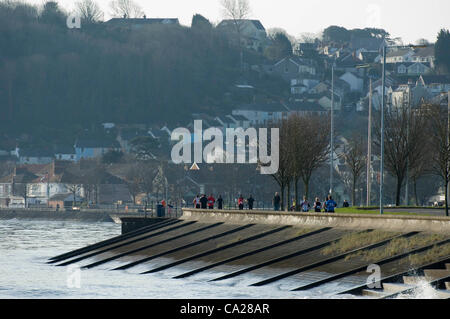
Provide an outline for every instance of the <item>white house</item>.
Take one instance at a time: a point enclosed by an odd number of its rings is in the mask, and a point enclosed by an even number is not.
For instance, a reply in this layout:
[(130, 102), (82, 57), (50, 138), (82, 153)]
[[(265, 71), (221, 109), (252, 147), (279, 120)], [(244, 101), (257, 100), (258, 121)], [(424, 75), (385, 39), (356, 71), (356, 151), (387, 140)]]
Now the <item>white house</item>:
[[(318, 100), (318, 104), (323, 108), (326, 110), (331, 110), (332, 102), (331, 97), (327, 96), (324, 96)], [(342, 108), (342, 103), (340, 99), (336, 97), (334, 103), (334, 110), (336, 111), (340, 111)]]
[(409, 48), (404, 48), (406, 49), (402, 49), (392, 50), (386, 54), (386, 62), (387, 64), (396, 63), (402, 63), (411, 62), (414, 52), (413, 50)]
[(55, 158), (56, 160), (69, 161), (75, 162), (76, 160), (76, 154), (75, 150), (73, 146), (57, 146), (55, 150)]
[(351, 91), (353, 91), (362, 92), (364, 87), (364, 80), (358, 76), (353, 73), (349, 72), (347, 72), (341, 76), (340, 79), (348, 83), (350, 86)]
[(277, 122), (284, 118), (287, 118), (288, 114), (290, 111), (289, 107), (280, 103), (255, 103), (253, 104), (245, 104), (240, 106), (232, 111), (232, 116), (237, 115), (243, 116), (251, 121), (251, 126), (265, 125)]
[(429, 63), (432, 69), (434, 68), (435, 56), (435, 51), (434, 46), (427, 46), (429, 47), (415, 49), (411, 48), (405, 48), (394, 50), (392, 50), (386, 54), (386, 64), (399, 63), (406, 63), (410, 62), (415, 63), (419, 62), (422, 63)]

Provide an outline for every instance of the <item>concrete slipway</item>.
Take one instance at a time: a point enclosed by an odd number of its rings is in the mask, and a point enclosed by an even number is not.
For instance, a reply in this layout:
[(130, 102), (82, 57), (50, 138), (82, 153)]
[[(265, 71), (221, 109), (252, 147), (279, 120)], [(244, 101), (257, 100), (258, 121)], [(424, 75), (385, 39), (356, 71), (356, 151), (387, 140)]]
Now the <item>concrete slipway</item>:
[[(153, 224), (134, 230), (112, 239), (52, 258), (48, 263), (58, 266), (64, 266), (76, 263), (86, 269), (97, 267), (107, 270), (138, 272), (142, 274), (168, 272), (176, 279), (189, 277), (214, 281), (237, 280), (248, 275), (258, 279), (250, 285), (259, 286), (276, 285), (283, 289), (293, 290), (326, 289), (331, 285), (336, 293), (349, 293), (379, 298), (389, 298), (412, 293), (420, 286), (412, 278), (418, 278), (430, 282), (436, 287), (439, 298), (450, 298), (449, 284), (450, 277), (450, 217), (421, 217), (323, 214), (283, 213), (252, 211), (226, 211), (185, 209), (181, 219), (156, 220)], [(367, 289), (368, 265), (377, 264), (381, 271), (381, 289), (373, 290)], [(413, 271), (416, 276), (409, 276)]]

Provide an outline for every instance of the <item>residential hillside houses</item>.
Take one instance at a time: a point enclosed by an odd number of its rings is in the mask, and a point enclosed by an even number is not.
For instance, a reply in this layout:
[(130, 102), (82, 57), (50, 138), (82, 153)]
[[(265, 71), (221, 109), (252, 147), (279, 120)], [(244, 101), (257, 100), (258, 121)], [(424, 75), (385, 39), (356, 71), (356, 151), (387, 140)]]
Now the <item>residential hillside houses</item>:
[(381, 55), (379, 51), (367, 51), (364, 49), (361, 50), (360, 49), (358, 55), (357, 53), (357, 57), (362, 63), (366, 64), (373, 63), (379, 63), (380, 60), (381, 62)]
[(241, 37), (241, 44), (248, 49), (263, 53), (265, 47), (269, 44), (269, 40), (267, 36), (266, 30), (260, 20), (252, 20), (248, 19), (234, 20), (227, 19), (222, 21), (217, 25), (217, 29), (221, 30), (231, 35), (233, 39), (237, 39), (239, 33)]
[(119, 142), (114, 139), (84, 138), (80, 138), (75, 142), (74, 149), (75, 147), (76, 160), (78, 161), (82, 159), (97, 158), (101, 156), (109, 151), (121, 151), (121, 147)]
[(97, 204), (112, 204), (119, 201), (126, 202), (131, 202), (131, 197), (126, 182), (122, 178), (112, 175), (104, 170), (93, 167), (84, 168), (69, 161), (59, 161), (55, 160), (49, 164), (17, 165), (11, 173), (5, 176), (0, 179), (0, 207), (11, 207), (10, 204), (14, 203), (15, 207), (28, 207), (31, 205), (48, 205), (51, 200), (56, 200), (55, 196), (61, 201), (61, 196), (66, 198), (71, 194), (75, 194), (78, 199)]
[(48, 147), (47, 149), (36, 147), (27, 147), (21, 149), (17, 147), (13, 153), (18, 159), (19, 164), (47, 164), (52, 162), (54, 154)]
[(406, 63), (410, 62), (417, 63), (429, 63), (433, 69), (434, 68), (435, 56), (435, 50), (433, 45), (427, 47), (421, 48), (409, 48), (393, 49), (388, 52), (386, 56), (386, 63), (389, 64)]
[(415, 82), (412, 78), (407, 84), (401, 84), (395, 89), (390, 91), (388, 102), (394, 107), (400, 107), (409, 104), (411, 100), (411, 107), (416, 107), (425, 102), (431, 102), (437, 98), (446, 94), (450, 91), (450, 77), (446, 76), (419, 76)]
[(350, 88), (351, 91), (355, 92), (362, 92), (364, 89), (364, 79), (354, 73), (351, 72), (346, 72), (339, 78), (349, 84)]
[(315, 77), (317, 73), (316, 72), (316, 66), (313, 60), (309, 59), (302, 58), (297, 56), (291, 56), (283, 59), (271, 66), (266, 66), (266, 72), (269, 74), (276, 75), (282, 78), (289, 83), (294, 79), (307, 78)]
[(237, 107), (232, 111), (232, 117), (239, 115), (247, 118), (252, 126), (261, 126), (273, 124), (289, 117), (290, 115), (295, 113), (301, 115), (314, 114), (318, 114), (318, 115), (326, 113), (326, 110), (317, 103), (305, 101), (300, 102), (290, 103), (287, 104), (283, 103), (262, 103), (244, 104)]

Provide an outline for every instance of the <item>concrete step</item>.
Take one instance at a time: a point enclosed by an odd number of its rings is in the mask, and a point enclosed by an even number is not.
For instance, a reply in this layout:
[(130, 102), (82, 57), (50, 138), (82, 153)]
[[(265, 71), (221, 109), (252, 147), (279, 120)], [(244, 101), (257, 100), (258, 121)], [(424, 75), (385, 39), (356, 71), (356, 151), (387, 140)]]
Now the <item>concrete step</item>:
[(427, 270), (424, 270), (424, 272), (426, 279), (430, 281), (433, 280), (443, 278), (450, 276), (450, 270), (444, 269), (431, 269)]
[(445, 282), (445, 286), (447, 290), (450, 290), (450, 282)]
[(450, 263), (446, 263), (445, 265), (447, 270), (450, 270)]
[(436, 290), (436, 294), (439, 299), (450, 299), (450, 291), (444, 290)]
[(428, 281), (424, 276), (403, 276), (403, 280), (404, 284), (411, 285), (413, 286), (418, 284), (419, 282)]
[(403, 291), (415, 287), (412, 285), (403, 284), (395, 283), (383, 283), (383, 288), (385, 293), (387, 294), (391, 294), (401, 292)]
[(377, 290), (365, 289), (363, 290), (362, 291), (362, 295), (365, 296), (377, 298), (382, 298), (387, 296), (390, 295), (382, 290)]

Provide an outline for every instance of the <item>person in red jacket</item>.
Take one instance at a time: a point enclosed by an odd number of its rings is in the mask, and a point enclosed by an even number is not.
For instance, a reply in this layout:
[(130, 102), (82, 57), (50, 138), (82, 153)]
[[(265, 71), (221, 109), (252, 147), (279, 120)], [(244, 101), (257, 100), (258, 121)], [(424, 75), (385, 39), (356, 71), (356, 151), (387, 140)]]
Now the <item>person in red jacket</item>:
[(240, 195), (240, 197), (238, 199), (238, 204), (239, 210), (243, 210), (244, 208), (244, 199), (242, 195)]
[(214, 209), (215, 199), (213, 196), (213, 194), (211, 194), (208, 198), (208, 208), (210, 209)]

